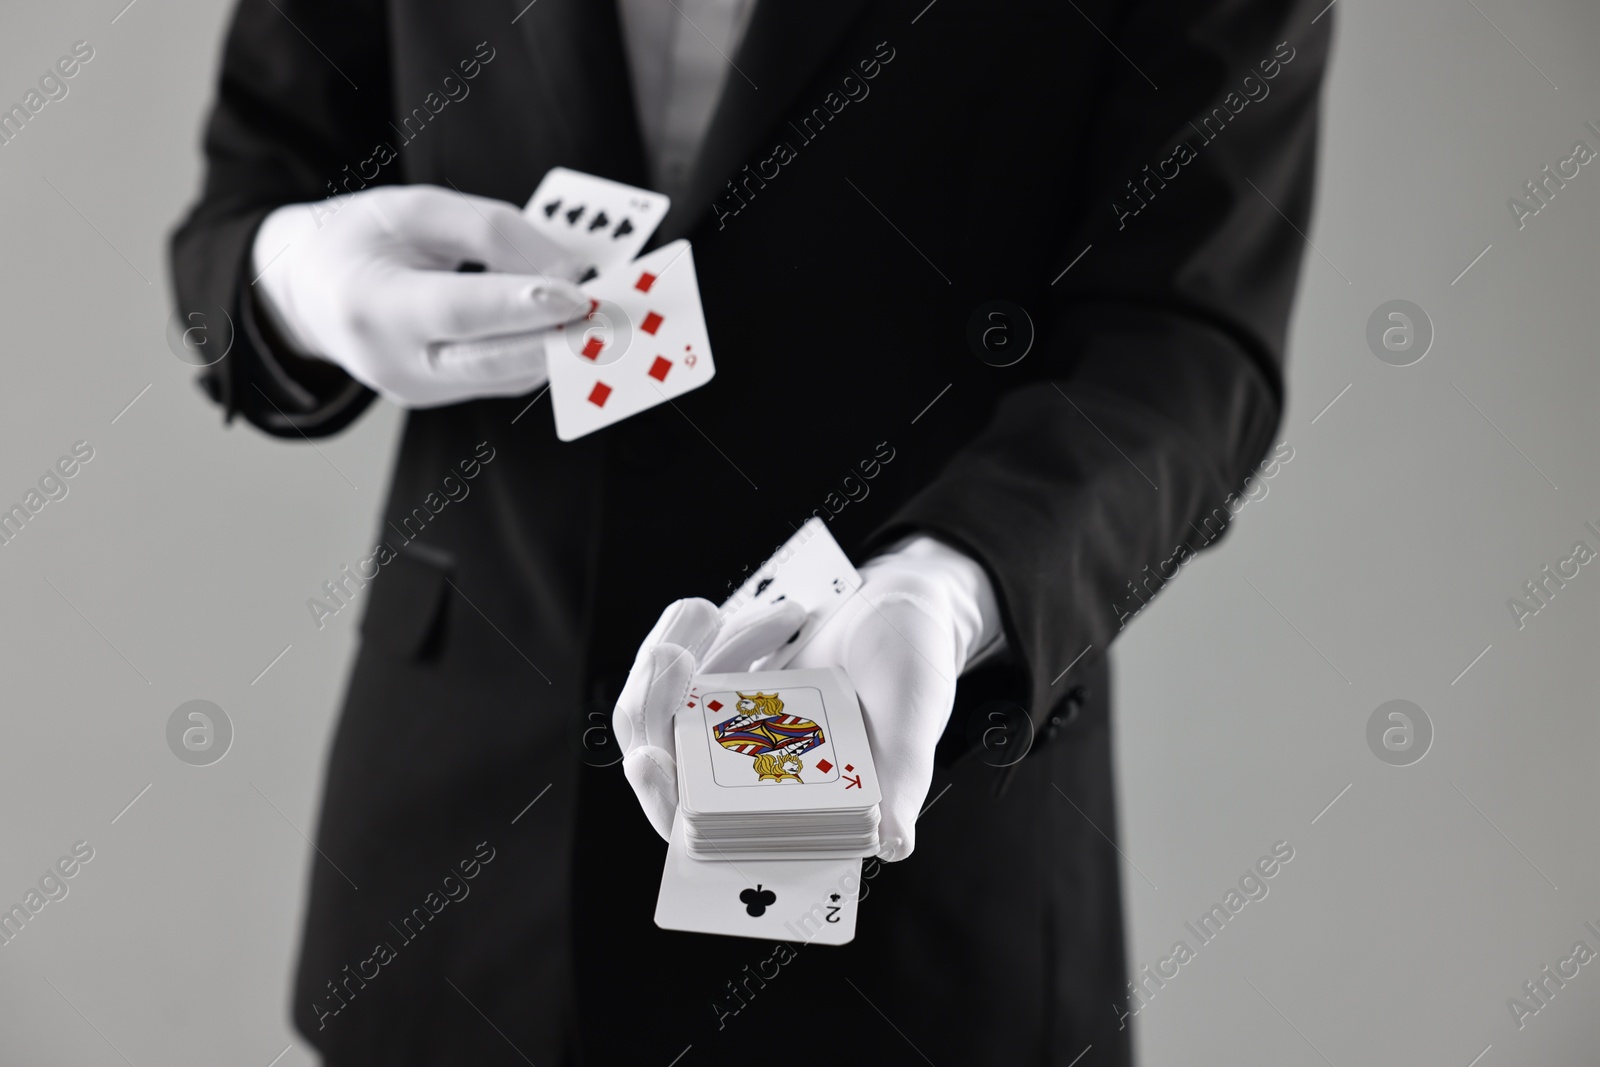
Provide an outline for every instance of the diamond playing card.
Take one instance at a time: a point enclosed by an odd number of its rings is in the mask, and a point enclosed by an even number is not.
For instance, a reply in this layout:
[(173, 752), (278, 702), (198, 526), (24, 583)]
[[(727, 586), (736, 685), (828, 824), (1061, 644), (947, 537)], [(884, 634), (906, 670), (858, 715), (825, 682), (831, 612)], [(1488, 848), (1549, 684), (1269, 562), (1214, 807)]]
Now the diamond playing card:
[(881, 799), (858, 703), (841, 670), (833, 669), (751, 672), (696, 677), (697, 708), (681, 708), (677, 716), (678, 763), (692, 772), (683, 777), (683, 799), (688, 809), (697, 813), (785, 811), (871, 807)]
[(860, 858), (877, 852), (880, 791), (859, 704), (842, 670), (833, 669), (749, 672), (698, 676), (674, 719), (683, 837), (689, 855), (704, 859)]
[(671, 200), (665, 195), (561, 167), (550, 169), (523, 210), (529, 222), (567, 253), (573, 266), (571, 281), (580, 281), (629, 262), (643, 247), (667, 213)]
[[(813, 687), (790, 685), (767, 694), (755, 685), (750, 693), (729, 690), (706, 693), (708, 712), (712, 705), (728, 701), (729, 713), (709, 730), (715, 744), (710, 747), (713, 778), (721, 786), (729, 788), (762, 788), (769, 784), (815, 784), (834, 781), (839, 777), (838, 765), (827, 758), (838, 754), (834, 751), (835, 734), (823, 706), (821, 691)], [(720, 719), (721, 712), (712, 712), (709, 718)]]
[(692, 254), (688, 242), (679, 240), (604, 273), (584, 288), (595, 302), (587, 318), (546, 332), (545, 344), (557, 435), (563, 442), (576, 439), (707, 384), (715, 373)]

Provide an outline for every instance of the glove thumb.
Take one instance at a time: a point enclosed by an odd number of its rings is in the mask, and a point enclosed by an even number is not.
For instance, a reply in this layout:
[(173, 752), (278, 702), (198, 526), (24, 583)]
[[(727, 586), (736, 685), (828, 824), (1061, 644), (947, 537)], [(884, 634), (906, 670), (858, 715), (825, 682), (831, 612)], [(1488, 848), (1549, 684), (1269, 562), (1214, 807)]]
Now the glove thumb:
[(876, 857), (885, 862), (896, 862), (908, 858), (915, 849), (915, 828), (921, 805), (927, 796), (928, 789), (925, 785), (922, 789), (905, 789), (892, 800), (885, 800), (881, 808), (881, 817), (879, 829), (880, 846)]

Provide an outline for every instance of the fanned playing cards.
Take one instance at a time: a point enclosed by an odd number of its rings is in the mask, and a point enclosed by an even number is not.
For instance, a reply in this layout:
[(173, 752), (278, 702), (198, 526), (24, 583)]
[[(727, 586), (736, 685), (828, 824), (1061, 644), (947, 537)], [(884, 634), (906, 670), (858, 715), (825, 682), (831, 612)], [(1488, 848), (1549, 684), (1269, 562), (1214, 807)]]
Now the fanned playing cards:
[(689, 242), (680, 240), (635, 259), (668, 212), (671, 200), (664, 195), (558, 166), (549, 171), (524, 208), (523, 215), (565, 253), (574, 276), (592, 300), (587, 318), (546, 332), (544, 346), (558, 438), (569, 442), (709, 383), (715, 371)]

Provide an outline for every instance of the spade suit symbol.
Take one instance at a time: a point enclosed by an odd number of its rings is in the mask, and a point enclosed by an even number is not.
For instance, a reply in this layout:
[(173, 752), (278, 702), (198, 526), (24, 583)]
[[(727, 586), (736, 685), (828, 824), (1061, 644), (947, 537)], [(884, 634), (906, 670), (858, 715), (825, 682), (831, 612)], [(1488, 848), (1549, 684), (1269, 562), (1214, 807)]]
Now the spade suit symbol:
[(762, 889), (760, 883), (753, 889), (747, 888), (740, 893), (739, 900), (746, 905), (745, 911), (752, 917), (760, 917), (768, 907), (776, 902), (776, 894), (772, 891)]

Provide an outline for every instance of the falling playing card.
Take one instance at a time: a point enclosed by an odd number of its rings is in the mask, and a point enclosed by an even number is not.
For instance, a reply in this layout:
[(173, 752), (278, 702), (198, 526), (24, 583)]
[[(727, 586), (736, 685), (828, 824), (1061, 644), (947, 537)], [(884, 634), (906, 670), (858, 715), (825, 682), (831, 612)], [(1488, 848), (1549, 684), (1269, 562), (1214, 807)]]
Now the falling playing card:
[(795, 942), (840, 945), (854, 939), (861, 880), (861, 859), (698, 861), (686, 851), (682, 815), (675, 819), (655, 914), (655, 924), (664, 929)]
[(824, 623), (846, 603), (862, 583), (862, 579), (820, 518), (813, 516), (723, 604), (721, 609), (736, 629), (739, 616), (762, 605), (787, 600), (799, 603), (807, 612), (806, 621), (793, 639), (755, 666), (759, 669), (774, 669), (786, 666)]
[(530, 223), (568, 253), (577, 268), (573, 280), (581, 280), (629, 262), (643, 247), (667, 213), (671, 200), (665, 195), (557, 166), (548, 172), (523, 210)]
[(715, 373), (692, 254), (687, 241), (679, 240), (605, 273), (584, 287), (595, 303), (588, 317), (546, 332), (545, 345), (558, 438), (571, 441), (707, 384)]

